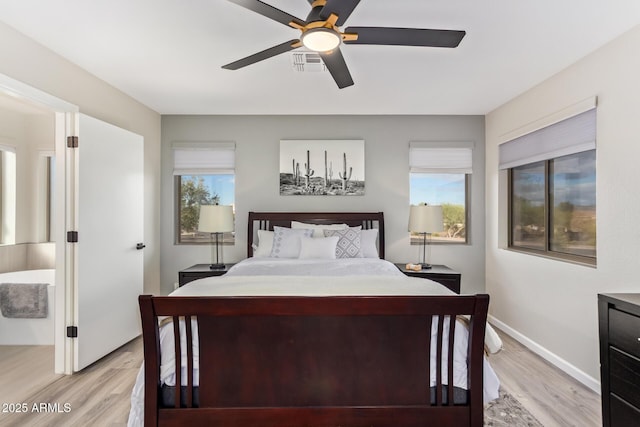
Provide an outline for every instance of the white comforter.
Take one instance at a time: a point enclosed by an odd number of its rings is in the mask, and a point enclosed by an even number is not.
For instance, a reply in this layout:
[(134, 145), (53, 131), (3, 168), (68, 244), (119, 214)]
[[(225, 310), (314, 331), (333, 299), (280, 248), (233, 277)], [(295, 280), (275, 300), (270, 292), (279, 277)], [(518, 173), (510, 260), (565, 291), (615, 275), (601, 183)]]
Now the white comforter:
[(350, 258), (330, 260), (314, 259), (261, 258), (249, 258), (233, 266), (224, 277), (265, 275), (290, 276), (363, 276), (382, 275), (387, 276), (406, 277), (395, 265), (387, 261), (375, 258)]
[[(196, 280), (174, 291), (171, 296), (295, 296), (386, 295), (453, 295), (451, 290), (433, 281), (405, 276), (392, 263), (377, 259), (301, 260), (262, 258), (250, 258), (237, 264), (224, 276)], [(162, 383), (175, 386), (173, 328), (165, 327), (160, 330), (162, 357), (160, 371)], [(455, 333), (454, 366), (454, 386), (467, 389), (466, 366), (467, 336), (465, 328), (457, 327)], [(141, 367), (131, 397), (131, 410), (128, 423), (130, 427), (143, 425), (144, 375)], [(499, 382), (492, 368), (485, 359), (484, 366), (484, 402), (498, 398)], [(485, 345), (490, 352), (497, 352), (503, 346), (499, 337), (488, 324)], [(197, 328), (194, 323), (194, 385), (199, 385)], [(435, 360), (431, 359), (431, 386), (435, 385)], [(186, 367), (183, 367), (182, 378), (186, 381)], [(446, 379), (446, 365), (442, 365), (442, 373)], [(186, 358), (186, 341), (181, 346)], [(437, 325), (434, 321), (432, 334), (436, 333)]]

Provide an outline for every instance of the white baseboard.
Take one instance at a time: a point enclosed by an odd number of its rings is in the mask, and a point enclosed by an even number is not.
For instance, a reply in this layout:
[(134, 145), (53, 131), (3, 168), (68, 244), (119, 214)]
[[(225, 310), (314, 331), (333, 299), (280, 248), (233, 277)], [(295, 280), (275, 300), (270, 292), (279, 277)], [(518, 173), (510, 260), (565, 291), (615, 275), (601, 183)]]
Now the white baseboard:
[(493, 316), (489, 315), (487, 321), (523, 345), (536, 354), (555, 366), (598, 394), (602, 393), (600, 381), (590, 376), (583, 371), (548, 350), (519, 332), (504, 323)]

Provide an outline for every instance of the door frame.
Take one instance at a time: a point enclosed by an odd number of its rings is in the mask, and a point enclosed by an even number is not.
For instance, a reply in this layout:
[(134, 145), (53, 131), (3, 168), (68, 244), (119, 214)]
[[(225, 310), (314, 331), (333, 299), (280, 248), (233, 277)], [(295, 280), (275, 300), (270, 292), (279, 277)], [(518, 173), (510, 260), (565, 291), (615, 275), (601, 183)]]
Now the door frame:
[(54, 141), (56, 164), (55, 190), (56, 195), (53, 234), (55, 242), (56, 259), (55, 264), (55, 296), (54, 333), (54, 372), (61, 374), (73, 374), (73, 340), (66, 337), (66, 325), (72, 325), (74, 320), (73, 305), (73, 267), (73, 245), (67, 244), (66, 239), (67, 224), (75, 224), (75, 212), (66, 206), (72, 206), (69, 199), (73, 194), (71, 186), (73, 182), (68, 175), (75, 176), (73, 156), (73, 150), (67, 150), (66, 145), (67, 136), (77, 135), (77, 117), (79, 110), (77, 106), (10, 77), (0, 73), (0, 92), (16, 98), (33, 102), (52, 111), (55, 115), (55, 122)]

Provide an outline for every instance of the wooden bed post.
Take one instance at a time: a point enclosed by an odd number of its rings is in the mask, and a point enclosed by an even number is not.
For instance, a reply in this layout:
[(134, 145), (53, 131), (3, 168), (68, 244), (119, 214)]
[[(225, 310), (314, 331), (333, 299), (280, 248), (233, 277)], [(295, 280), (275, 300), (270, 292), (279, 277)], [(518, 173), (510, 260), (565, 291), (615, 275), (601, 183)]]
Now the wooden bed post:
[(139, 295), (139, 302), (141, 315), (143, 334), (144, 364), (144, 415), (145, 425), (158, 425), (158, 410), (160, 405), (160, 401), (158, 393), (159, 389), (160, 367), (160, 346), (158, 322), (157, 316), (155, 312), (151, 295)]
[(484, 349), (484, 342), (489, 301), (489, 295), (485, 294), (476, 295), (476, 302), (475, 309), (470, 321), (469, 328), (468, 352), (471, 360), (467, 363), (475, 369), (468, 369), (468, 386), (470, 390), (470, 413), (471, 425), (480, 427), (484, 424), (483, 415), (483, 361), (484, 351), (477, 351), (478, 346)]

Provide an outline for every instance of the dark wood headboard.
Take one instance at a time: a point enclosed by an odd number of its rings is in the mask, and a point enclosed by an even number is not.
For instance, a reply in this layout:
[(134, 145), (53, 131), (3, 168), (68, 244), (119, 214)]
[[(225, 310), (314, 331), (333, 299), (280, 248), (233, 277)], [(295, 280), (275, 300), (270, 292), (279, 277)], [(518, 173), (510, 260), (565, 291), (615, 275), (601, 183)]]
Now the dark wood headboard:
[(327, 224), (344, 223), (351, 227), (362, 226), (362, 229), (378, 229), (378, 252), (381, 259), (385, 258), (384, 223), (384, 217), (382, 212), (249, 212), (248, 221), (248, 242), (247, 253), (248, 257), (253, 256), (253, 247), (254, 233), (258, 230), (273, 230), (273, 226), (287, 227), (291, 227), (291, 221), (296, 221), (314, 224)]

